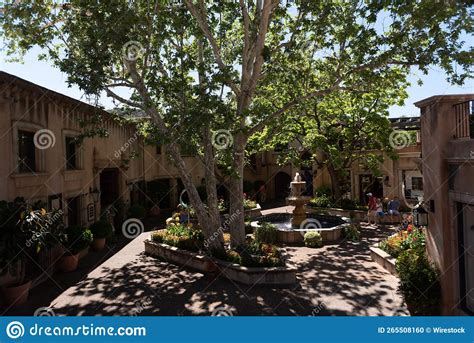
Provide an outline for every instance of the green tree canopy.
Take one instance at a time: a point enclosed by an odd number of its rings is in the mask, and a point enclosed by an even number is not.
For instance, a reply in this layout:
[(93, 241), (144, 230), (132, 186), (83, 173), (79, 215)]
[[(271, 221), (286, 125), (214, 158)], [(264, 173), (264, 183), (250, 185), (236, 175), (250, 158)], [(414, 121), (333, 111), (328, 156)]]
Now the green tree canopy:
[[(446, 71), (450, 81), (461, 84), (472, 71), (473, 50), (463, 46), (462, 34), (473, 30), (473, 8), (463, 1), (449, 2), (428, 0), (412, 1), (367, 0), (361, 1), (298, 0), (294, 1), (265, 0), (213, 1), (197, 0), (97, 1), (73, 0), (61, 6), (52, 0), (8, 3), (2, 18), (3, 33), (10, 54), (24, 53), (34, 46), (41, 47), (52, 64), (68, 75), (68, 82), (75, 84), (89, 94), (104, 92), (126, 108), (145, 112), (155, 128), (156, 135), (164, 141), (188, 192), (206, 236), (210, 238), (220, 225), (215, 192), (216, 180), (216, 154), (225, 150), (213, 140), (215, 130), (227, 130), (232, 144), (225, 144), (233, 176), (229, 181), (231, 212), (241, 214), (231, 224), (232, 244), (244, 244), (243, 183), (244, 153), (249, 137), (285, 115), (297, 105), (307, 100), (325, 97), (336, 91), (347, 89), (360, 91), (380, 78), (392, 67), (406, 68), (416, 66), (426, 73), (430, 65), (439, 65)], [(206, 182), (209, 210), (202, 204), (180, 151), (182, 145), (190, 142), (196, 147), (206, 165)], [(220, 249), (222, 239), (213, 240), (212, 249)]]

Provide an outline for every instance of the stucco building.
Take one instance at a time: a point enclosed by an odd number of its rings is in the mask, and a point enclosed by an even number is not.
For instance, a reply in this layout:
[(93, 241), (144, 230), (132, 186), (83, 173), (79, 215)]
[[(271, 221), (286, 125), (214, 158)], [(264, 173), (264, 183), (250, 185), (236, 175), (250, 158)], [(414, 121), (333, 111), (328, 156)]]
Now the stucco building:
[(424, 199), (428, 208), (427, 247), (430, 256), (439, 268), (443, 295), (443, 314), (448, 315), (474, 315), (474, 131), (473, 108), (474, 94), (463, 95), (454, 95), (434, 96), (420, 101), (414, 104), (420, 108), (421, 116), (422, 150), (422, 167), (424, 182)]
[[(51, 207), (62, 208), (66, 215), (66, 224), (89, 224), (95, 220), (104, 208), (113, 203), (117, 207), (125, 207), (136, 204), (148, 205), (158, 204), (160, 208), (175, 208), (183, 187), (177, 171), (165, 153), (164, 146), (145, 145), (134, 124), (120, 122), (110, 113), (99, 108), (71, 98), (4, 72), (0, 72), (0, 154), (5, 162), (0, 165), (0, 199), (10, 201), (20, 196), (32, 202), (39, 200), (46, 202)], [(421, 149), (419, 140), (397, 151), (399, 159), (393, 160), (386, 158), (381, 168), (383, 175), (377, 178), (358, 164), (354, 164), (350, 171), (351, 190), (347, 196), (365, 202), (365, 193), (371, 191), (383, 197), (401, 196), (402, 189), (401, 184), (405, 185), (405, 195), (409, 198), (416, 198), (423, 190), (420, 172), (418, 168)], [(263, 188), (266, 201), (283, 200), (288, 195), (290, 182), (296, 172), (309, 172), (313, 190), (322, 185), (331, 185), (327, 170), (293, 165), (278, 165), (279, 154), (286, 153), (283, 149), (254, 154), (245, 170), (245, 191), (253, 195)], [(204, 177), (204, 169), (199, 159), (189, 156), (185, 160), (192, 173), (196, 185), (200, 185)], [(394, 129), (419, 131), (419, 120), (415, 118), (392, 119)], [(109, 132), (107, 137), (83, 134), (99, 127)], [(225, 195), (225, 189), (221, 185), (220, 194)]]
[[(164, 154), (161, 147), (145, 145), (133, 124), (122, 124), (109, 113), (99, 108), (71, 98), (4, 72), (0, 72), (0, 155), (2, 159), (0, 166), (0, 200), (12, 201), (17, 197), (23, 197), (30, 202), (43, 201), (50, 207), (64, 209), (66, 225), (89, 224), (96, 220), (102, 209), (113, 203), (118, 207), (149, 202), (160, 202), (165, 208), (177, 205), (181, 185), (177, 171)], [(196, 184), (204, 177), (203, 167), (197, 159), (186, 157), (186, 162), (192, 170)], [(103, 137), (97, 132), (89, 137), (92, 128), (106, 129), (108, 137)]]

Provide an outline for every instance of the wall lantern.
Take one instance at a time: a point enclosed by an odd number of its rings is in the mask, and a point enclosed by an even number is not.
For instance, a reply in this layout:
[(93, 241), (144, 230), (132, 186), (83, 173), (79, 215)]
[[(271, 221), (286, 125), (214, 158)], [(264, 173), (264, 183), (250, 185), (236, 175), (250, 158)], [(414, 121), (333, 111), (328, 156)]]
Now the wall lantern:
[(100, 198), (101, 193), (96, 187), (94, 190), (90, 189), (89, 191), (92, 196), (94, 202), (98, 202)]
[(424, 227), (428, 226), (428, 213), (424, 207), (423, 203), (420, 203), (414, 208), (413, 213), (413, 224), (417, 227)]

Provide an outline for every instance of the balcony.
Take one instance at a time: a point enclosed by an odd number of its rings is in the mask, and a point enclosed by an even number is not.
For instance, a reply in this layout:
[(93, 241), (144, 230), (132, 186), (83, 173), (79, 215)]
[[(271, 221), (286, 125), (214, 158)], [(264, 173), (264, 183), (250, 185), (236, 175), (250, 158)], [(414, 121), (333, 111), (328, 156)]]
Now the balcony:
[(474, 139), (474, 100), (470, 100), (457, 104), (453, 105), (454, 109), (456, 124), (456, 128), (454, 138), (457, 139)]

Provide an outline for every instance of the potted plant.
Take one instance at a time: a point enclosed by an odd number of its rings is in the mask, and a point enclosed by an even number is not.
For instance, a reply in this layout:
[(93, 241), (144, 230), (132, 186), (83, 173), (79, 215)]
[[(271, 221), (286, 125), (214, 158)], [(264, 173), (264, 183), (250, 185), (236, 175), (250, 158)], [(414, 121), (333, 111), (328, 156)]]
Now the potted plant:
[(63, 217), (63, 210), (56, 210), (48, 211), (41, 207), (40, 208), (33, 210), (28, 213), (26, 222), (29, 224), (31, 232), (31, 238), (26, 242), (26, 246), (32, 249), (35, 256), (41, 269), (50, 274), (54, 271), (55, 262), (61, 257), (64, 252), (63, 249), (63, 244), (66, 238), (64, 230)]
[(105, 220), (99, 220), (93, 224), (90, 228), (93, 236), (93, 241), (91, 246), (94, 251), (100, 251), (104, 249), (105, 245), (107, 239), (111, 237), (113, 233), (113, 229), (111, 224)]
[(4, 201), (0, 201), (0, 273), (3, 277), (3, 284), (1, 288), (4, 301), (7, 305), (19, 305), (27, 301), (32, 281), (25, 278), (26, 262), (26, 241), (30, 238), (29, 225), (25, 225), (28, 211), (26, 205), (22, 199), (16, 199), (14, 202), (8, 203)]
[(59, 269), (64, 272), (69, 272), (74, 271), (77, 267), (81, 252), (87, 251), (89, 247), (93, 240), (93, 236), (90, 230), (80, 226), (73, 226), (66, 229), (66, 234), (65, 253), (61, 258), (59, 262)]

